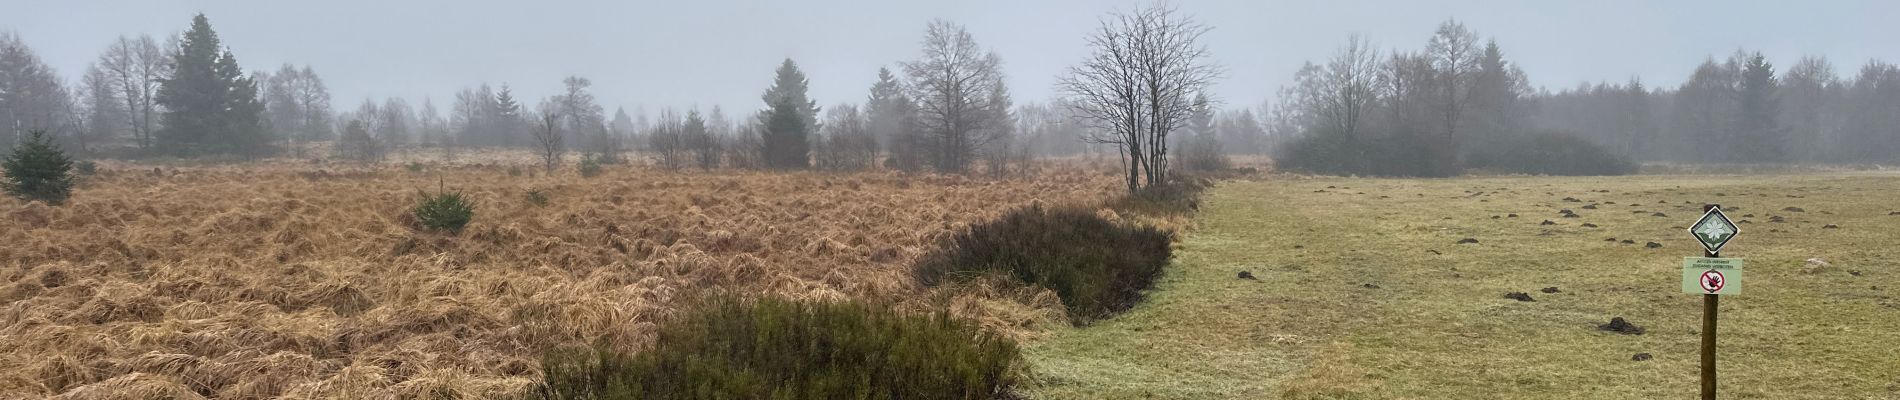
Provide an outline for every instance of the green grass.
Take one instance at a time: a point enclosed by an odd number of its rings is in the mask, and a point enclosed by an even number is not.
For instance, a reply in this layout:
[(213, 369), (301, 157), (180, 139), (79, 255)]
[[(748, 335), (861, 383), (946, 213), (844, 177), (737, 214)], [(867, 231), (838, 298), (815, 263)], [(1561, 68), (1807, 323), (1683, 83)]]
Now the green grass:
[[(1701, 297), (1679, 293), (1681, 258), (1699, 255), (1696, 243), (1682, 228), (1694, 222), (1704, 201), (1742, 208), (1729, 216), (1747, 223), (1724, 255), (1748, 259), (1744, 293), (1722, 301), (1720, 369), (1723, 399), (1900, 398), (1900, 261), (1900, 216), (1892, 216), (1900, 177), (1867, 173), (1794, 176), (1651, 176), (1600, 178), (1507, 177), (1424, 180), (1330, 178), (1223, 183), (1206, 196), (1194, 227), (1149, 299), (1128, 312), (1085, 328), (1067, 328), (1025, 347), (1037, 380), (1030, 394), (1040, 398), (1337, 398), (1341, 399), (1692, 398), (1697, 394)], [(1599, 332), (1594, 327), (1618, 315), (1649, 330), (1640, 337)], [(1834, 266), (1814, 274), (1801, 271), (1807, 258), (1822, 258)], [(1506, 292), (1529, 292), (1537, 302), (1505, 300)], [(1250, 271), (1259, 281), (1235, 279), (1240, 270)], [(1632, 355), (1647, 352), (1655, 359), (1631, 362)], [(1785, 216), (1789, 223), (1768, 223), (1769, 215)], [(1610, 237), (1636, 241), (1631, 245), (1603, 241)], [(1582, 218), (1559, 218), (1566, 207)], [(1453, 244), (1464, 237), (1479, 244)], [(1540, 293), (1550, 285), (1562, 293)], [(1782, 212), (1791, 205), (1807, 212)]]

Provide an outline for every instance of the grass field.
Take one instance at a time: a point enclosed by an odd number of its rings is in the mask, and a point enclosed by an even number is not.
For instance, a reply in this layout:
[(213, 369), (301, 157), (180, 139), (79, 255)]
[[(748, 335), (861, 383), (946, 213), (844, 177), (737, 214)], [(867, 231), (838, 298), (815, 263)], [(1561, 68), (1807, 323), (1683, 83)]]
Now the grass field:
[[(1720, 379), (1724, 399), (1900, 399), (1900, 268), (1900, 249), (1900, 204), (1894, 203), (1900, 176), (1844, 173), (1825, 175), (1721, 176), (1650, 176), (1603, 178), (1478, 178), (1419, 180), (1331, 178), (1230, 181), (1210, 192), (1180, 253), (1148, 301), (1128, 313), (1086, 328), (1066, 328), (1027, 346), (1042, 398), (1634, 399), (1695, 397), (1697, 390), (1701, 298), (1679, 292), (1681, 258), (1701, 254), (1685, 227), (1694, 222), (1704, 201), (1727, 205), (1743, 231), (1723, 255), (1748, 259), (1743, 294), (1721, 302)], [(1625, 335), (1596, 329), (1615, 316), (1646, 328), (1643, 335)], [(1506, 299), (1507, 292), (1527, 292), (1535, 302)], [(1580, 218), (1560, 218), (1560, 209), (1572, 209)], [(1832, 266), (1813, 268), (1808, 259), (1822, 259)], [(1654, 359), (1633, 362), (1636, 353), (1650, 353)], [(1236, 279), (1245, 270), (1259, 280)]]
[[(657, 324), (692, 298), (717, 291), (808, 299), (875, 299), (918, 311), (944, 308), (1002, 334), (1030, 336), (1065, 321), (1055, 296), (999, 290), (949, 291), (918, 287), (909, 266), (956, 231), (1033, 202), (1099, 204), (1120, 193), (1115, 176), (1095, 170), (1061, 167), (1014, 179), (872, 173), (669, 172), (614, 164), (598, 178), (578, 178), (571, 168), (552, 175), (500, 164), (437, 166), (410, 171), (398, 165), (326, 164), (300, 161), (222, 165), (111, 165), (84, 179), (71, 201), (61, 207), (0, 198), (0, 398), (148, 399), (159, 398), (515, 398), (541, 378), (540, 356), (555, 346), (593, 345), (633, 352), (651, 343)], [(435, 190), (441, 183), (474, 199), (477, 215), (459, 235), (418, 229), (408, 212), (420, 189)], [(545, 205), (529, 200), (530, 191), (542, 194)]]

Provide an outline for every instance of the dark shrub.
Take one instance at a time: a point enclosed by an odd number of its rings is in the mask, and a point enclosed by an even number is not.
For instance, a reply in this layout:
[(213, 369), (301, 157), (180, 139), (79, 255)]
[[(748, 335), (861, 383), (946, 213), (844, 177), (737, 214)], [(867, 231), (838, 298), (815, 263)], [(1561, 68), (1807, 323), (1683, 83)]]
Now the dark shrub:
[(1047, 209), (1032, 206), (1012, 211), (995, 221), (973, 227), (968, 231), (954, 236), (944, 248), (920, 261), (914, 271), (915, 277), (924, 285), (933, 286), (947, 281), (999, 274), (1054, 290), (1068, 308), (1072, 322), (1082, 324), (1128, 309), (1141, 299), (1143, 289), (1149, 289), (1171, 256), (1171, 234), (1152, 227), (1128, 225), (1105, 220), (1090, 209), (1071, 207)]
[(431, 229), (458, 232), (473, 218), (473, 204), (460, 193), (443, 190), (436, 193), (419, 192), (421, 200), (412, 210), (413, 215), (422, 226)]
[(1199, 195), (1208, 187), (1213, 186), (1210, 180), (1188, 176), (1175, 171), (1172, 181), (1165, 185), (1153, 185), (1140, 188), (1135, 193), (1121, 197), (1109, 203), (1109, 207), (1121, 213), (1132, 213), (1153, 216), (1186, 215), (1198, 210), (1199, 206)]
[(1276, 158), (1277, 165), (1282, 169), (1316, 174), (1406, 177), (1440, 177), (1453, 176), (1460, 173), (1454, 152), (1446, 145), (1416, 135), (1399, 134), (1349, 140), (1340, 135), (1324, 134), (1311, 134), (1293, 140), (1281, 149)]
[(97, 163), (90, 160), (75, 162), (75, 170), (79, 175), (86, 176), (90, 176), (96, 174), (97, 170)]
[(4, 171), (4, 179), (0, 179), (0, 188), (21, 199), (29, 201), (37, 200), (50, 204), (59, 204), (68, 199), (74, 186), (73, 163), (51, 138), (42, 131), (32, 131), (23, 141), (19, 142), (10, 155), (0, 161), (0, 171)]
[(1193, 135), (1182, 141), (1180, 149), (1175, 155), (1175, 159), (1181, 170), (1192, 171), (1222, 171), (1230, 168), (1230, 163), (1225, 154), (1221, 143), (1212, 134)]
[(1627, 158), (1588, 141), (1573, 136), (1561, 134), (1538, 134), (1504, 140), (1478, 148), (1467, 160), (1471, 167), (1507, 172), (1541, 175), (1581, 176), (1594, 175), (1626, 175), (1636, 173), (1639, 166)]
[(405, 169), (410, 172), (421, 172), (425, 170), (425, 166), (418, 162), (412, 162), (405, 164)]
[(981, 332), (978, 328), (941, 312), (927, 315), (904, 315), (882, 305), (857, 302), (803, 302), (770, 297), (750, 300), (719, 296), (696, 305), (689, 313), (664, 323), (653, 348), (632, 355), (588, 349), (555, 352), (543, 360), (546, 381), (536, 390), (541, 398), (570, 399), (987, 399), (1012, 397), (1023, 363), (1013, 341)]

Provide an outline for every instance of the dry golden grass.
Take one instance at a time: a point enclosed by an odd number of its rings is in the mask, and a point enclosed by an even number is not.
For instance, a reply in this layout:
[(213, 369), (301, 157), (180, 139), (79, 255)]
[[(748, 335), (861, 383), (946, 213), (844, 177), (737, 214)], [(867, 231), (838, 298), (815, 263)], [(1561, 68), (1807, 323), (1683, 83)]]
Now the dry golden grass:
[[(814, 298), (879, 298), (914, 307), (945, 307), (1000, 331), (1027, 336), (1062, 321), (1061, 305), (1051, 293), (993, 285), (933, 290), (916, 287), (907, 267), (950, 232), (1030, 202), (1099, 202), (1117, 193), (1118, 179), (1100, 169), (1059, 168), (1027, 181), (887, 174), (670, 173), (613, 165), (600, 177), (582, 180), (571, 170), (550, 175), (511, 177), (506, 166), (476, 164), (409, 172), (393, 162), (375, 167), (296, 162), (152, 168), (111, 162), (85, 181), (66, 207), (0, 200), (0, 398), (504, 398), (518, 396), (539, 377), (539, 355), (549, 347), (595, 343), (635, 352), (652, 339), (655, 322), (701, 291), (724, 290)], [(454, 236), (415, 229), (406, 215), (420, 188), (434, 189), (439, 181), (472, 197), (478, 210), (474, 222)], [(544, 208), (527, 203), (524, 192), (542, 189), (551, 200)]]

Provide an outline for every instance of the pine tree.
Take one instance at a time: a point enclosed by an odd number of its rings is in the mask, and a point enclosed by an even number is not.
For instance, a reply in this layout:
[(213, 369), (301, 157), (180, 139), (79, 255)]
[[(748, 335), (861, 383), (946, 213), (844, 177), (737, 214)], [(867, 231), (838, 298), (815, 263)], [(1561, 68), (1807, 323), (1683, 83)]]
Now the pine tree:
[(923, 150), (919, 144), (920, 140), (917, 125), (915, 104), (905, 95), (903, 85), (888, 68), (880, 68), (877, 82), (871, 88), (869, 97), (866, 102), (866, 111), (868, 128), (876, 140), (888, 144), (887, 166), (904, 171), (915, 171), (922, 168)]
[(816, 115), (819, 108), (807, 96), (808, 80), (792, 60), (787, 58), (778, 69), (775, 83), (762, 97), (769, 107), (759, 117), (764, 126), (763, 136), (762, 157), (767, 167), (777, 169), (803, 169), (809, 166), (811, 133), (816, 130)]
[(505, 82), (495, 96), (494, 113), (492, 117), (492, 128), (498, 143), (511, 146), (523, 143), (517, 134), (517, 128), (522, 119), (521, 106), (512, 96), (511, 88)]
[(1738, 137), (1730, 142), (1733, 161), (1742, 162), (1786, 162), (1785, 130), (1780, 124), (1777, 117), (1780, 111), (1774, 67), (1758, 52), (1748, 56), (1743, 65), (1738, 91), (1740, 108), (1735, 133)]
[(691, 109), (687, 114), (682, 131), (682, 138), (692, 155), (694, 163), (704, 170), (710, 170), (717, 167), (719, 162), (720, 148), (716, 137), (712, 135), (705, 120), (697, 109)]
[(263, 104), (258, 100), (256, 83), (243, 74), (232, 53), (224, 49), (204, 14), (194, 16), (192, 26), (183, 36), (173, 55), (173, 75), (163, 81), (159, 89), (157, 99), (166, 111), (162, 117), (163, 127), (157, 134), (159, 147), (167, 153), (184, 156), (209, 153), (257, 155), (266, 141), (262, 120)]
[(74, 183), (72, 172), (73, 163), (45, 132), (37, 130), (31, 132), (4, 160), (0, 160), (0, 168), (5, 174), (4, 179), (0, 179), (0, 188), (21, 199), (31, 201), (36, 200), (56, 205), (64, 202), (69, 196)]

